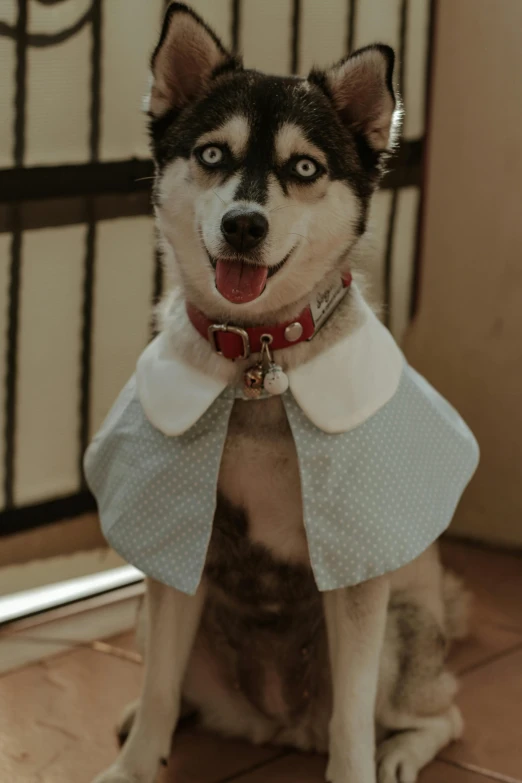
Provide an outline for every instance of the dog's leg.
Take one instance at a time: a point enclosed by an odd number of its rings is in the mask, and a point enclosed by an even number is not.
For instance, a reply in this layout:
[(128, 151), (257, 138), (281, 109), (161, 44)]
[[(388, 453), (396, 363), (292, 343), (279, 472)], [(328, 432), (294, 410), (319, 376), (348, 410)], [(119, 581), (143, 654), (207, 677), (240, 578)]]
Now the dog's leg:
[(411, 728), (402, 730), (380, 744), (377, 750), (378, 783), (416, 783), (419, 772), (434, 759), (438, 752), (455, 739), (459, 739), (462, 734), (463, 726), (462, 718), (457, 707), (453, 705), (447, 712), (438, 716), (419, 718), (412, 717), (410, 724)]
[(116, 762), (104, 773), (96, 779), (95, 783), (154, 783), (161, 763), (169, 757), (172, 734), (179, 716), (182, 683), (200, 619), (204, 601), (204, 589), (201, 585), (195, 597), (191, 597), (152, 580), (148, 580), (147, 590), (148, 612), (145, 677), (141, 701), (128, 739)]
[(380, 658), (386, 622), (389, 587), (387, 578), (378, 578), (348, 589), (326, 592), (324, 596), (325, 616), (328, 634), (332, 675), (333, 709), (330, 727), (327, 779), (331, 783), (376, 783), (375, 754), (375, 708)]

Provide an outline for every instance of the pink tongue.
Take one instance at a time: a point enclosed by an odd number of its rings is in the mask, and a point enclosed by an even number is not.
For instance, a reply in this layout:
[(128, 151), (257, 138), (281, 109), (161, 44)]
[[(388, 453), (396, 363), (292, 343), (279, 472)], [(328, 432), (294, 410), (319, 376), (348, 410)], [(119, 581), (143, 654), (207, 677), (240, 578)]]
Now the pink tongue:
[(245, 303), (257, 299), (262, 293), (265, 287), (269, 268), (241, 262), (234, 262), (218, 259), (216, 269), (216, 287), (223, 297), (234, 303)]

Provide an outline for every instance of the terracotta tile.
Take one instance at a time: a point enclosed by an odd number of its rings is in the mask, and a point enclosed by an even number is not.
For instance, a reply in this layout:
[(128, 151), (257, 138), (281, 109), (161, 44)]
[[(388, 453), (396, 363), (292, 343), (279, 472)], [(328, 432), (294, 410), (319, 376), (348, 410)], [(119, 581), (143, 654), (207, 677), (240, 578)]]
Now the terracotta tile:
[(120, 654), (134, 660), (137, 663), (143, 663), (143, 658), (138, 646), (136, 639), (136, 635), (134, 631), (128, 631), (123, 633), (101, 640), (93, 645), (93, 649), (103, 653), (116, 655)]
[(442, 752), (441, 756), (446, 759), (471, 765), (522, 781), (522, 755), (520, 742), (522, 721), (522, 651), (503, 656), (498, 660), (473, 671), (461, 678), (461, 689), (458, 700), (463, 713), (466, 726), (463, 740), (451, 746)]
[(419, 776), (417, 783), (490, 783), (495, 779), (474, 772), (456, 767), (443, 761), (436, 761), (423, 770)]
[(240, 775), (242, 771), (249, 770), (256, 766), (270, 761), (281, 756), (282, 749), (256, 746), (241, 741), (229, 740), (194, 729), (183, 731), (175, 737), (168, 768), (160, 778), (162, 783), (214, 783)]
[(290, 753), (282, 758), (245, 774), (235, 779), (234, 783), (272, 783), (308, 783), (324, 783), (325, 778), (326, 758), (322, 756), (314, 755)]
[[(87, 649), (76, 649), (62, 655), (0, 677), (0, 780), (30, 783), (91, 783), (92, 778), (115, 758), (117, 751), (114, 727), (124, 706), (139, 695), (143, 668), (111, 655), (103, 655)], [(214, 783), (281, 755), (281, 749), (254, 747), (247, 743), (226, 741), (208, 734), (185, 731), (175, 738), (173, 756), (166, 779), (180, 783)]]
[(467, 639), (455, 643), (449, 658), (449, 665), (453, 672), (461, 674), (471, 669), (487, 663), (501, 654), (512, 651), (522, 644), (522, 632), (513, 631), (493, 624), (484, 619), (482, 611), (475, 612), (471, 625), (470, 634)]
[(522, 630), (522, 555), (499, 551), (445, 538), (441, 543), (442, 562), (464, 578), (466, 583), (474, 593), (480, 605), (484, 618), (496, 625), (517, 630)]
[(136, 637), (134, 631), (129, 631), (102, 640), (114, 647), (133, 652), (138, 652), (136, 641)]
[[(287, 783), (324, 783), (324, 775), (326, 763), (325, 757), (292, 754), (247, 773), (235, 779), (234, 783)], [(444, 762), (434, 762), (419, 775), (418, 783), (488, 783), (491, 779), (466, 770), (463, 770)]]
[(0, 679), (0, 780), (30, 783), (89, 783), (97, 772), (109, 764), (116, 755), (114, 727), (119, 713), (127, 702), (137, 697), (140, 687), (141, 667), (113, 657), (100, 655), (88, 650), (77, 649), (66, 654), (9, 674)]

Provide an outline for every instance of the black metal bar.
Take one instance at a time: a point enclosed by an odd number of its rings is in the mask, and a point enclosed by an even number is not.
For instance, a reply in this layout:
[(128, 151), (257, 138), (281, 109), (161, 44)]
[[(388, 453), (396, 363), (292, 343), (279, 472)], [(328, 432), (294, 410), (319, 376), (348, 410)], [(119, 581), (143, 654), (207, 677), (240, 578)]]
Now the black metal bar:
[(394, 235), (398, 196), (399, 189), (394, 189), (392, 195), (388, 223), (385, 258), (384, 263), (384, 306), (385, 304), (384, 319), (385, 325), (389, 328), (390, 324), (391, 298), (392, 261)]
[(66, 519), (71, 519), (89, 511), (95, 510), (96, 506), (95, 500), (89, 492), (83, 491), (75, 494), (28, 506), (10, 509), (0, 513), (0, 537), (14, 534), (40, 527)]
[[(398, 197), (399, 189), (409, 184), (404, 177), (407, 167), (403, 167), (397, 171), (395, 185), (393, 191), (389, 218), (386, 249), (384, 273), (384, 288), (385, 322), (388, 327), (390, 326), (391, 304), (391, 292), (393, 244)], [(400, 12), (399, 66), (399, 83), (401, 91), (404, 83), (405, 65), (405, 57), (407, 38), (407, 26), (408, 4), (409, 0), (402, 0)], [(417, 175), (420, 179), (420, 166)], [(404, 148), (407, 145), (400, 145)]]
[(163, 291), (163, 272), (162, 257), (158, 242), (158, 237), (157, 235), (154, 248), (153, 269), (153, 284), (152, 307), (152, 311), (150, 325), (150, 332), (152, 339), (156, 336), (158, 332), (156, 327), (157, 323), (156, 314), (156, 306), (160, 301)]
[(438, 10), (437, 0), (431, 0), (430, 9), (426, 71), (425, 96), (425, 130), (423, 150), (423, 158), (421, 168), (421, 189), (417, 221), (414, 261), (410, 306), (410, 318), (414, 317), (417, 311), (420, 289), (421, 267), (421, 247), (424, 224), (424, 209), (426, 196), (427, 174), (427, 158), (429, 150), (429, 134), (431, 111), (431, 97), (434, 67), (434, 45), (436, 33), (437, 10)]
[(358, 0), (348, 0), (348, 14), (347, 35), (346, 50), (349, 55), (353, 51), (355, 39), (355, 32), (357, 16), (357, 4)]
[(26, 91), (27, 47), (28, 1), (28, 0), (18, 0), (18, 15), (16, 27), (16, 67), (15, 116), (14, 139), (14, 156), (15, 166), (23, 166), (25, 149)]
[[(142, 191), (137, 193), (121, 194), (100, 194), (89, 199), (82, 196), (24, 201), (17, 203), (18, 223), (21, 231), (88, 223), (89, 215), (88, 202), (92, 203), (94, 220), (112, 220), (123, 217), (143, 216), (152, 215), (150, 192)], [(12, 218), (13, 212), (12, 205), (0, 204), (0, 233), (11, 233), (14, 225)]]
[(102, 11), (101, 0), (94, 0), (92, 8), (92, 36), (91, 59), (91, 104), (90, 111), (91, 119), (90, 142), (90, 157), (92, 162), (98, 160), (99, 154), (100, 128), (101, 87), (102, 25)]
[[(27, 33), (26, 42), (29, 46), (37, 48), (43, 48), (57, 45), (74, 37), (91, 19), (91, 9), (88, 9), (73, 25), (60, 31), (52, 33)], [(12, 27), (4, 22), (0, 21), (0, 37), (10, 38), (18, 41), (18, 32), (17, 27)]]
[(241, 27), (241, 17), (242, 5), (241, 0), (231, 0), (231, 48), (234, 53), (238, 53), (240, 49)]
[(300, 38), (301, 16), (301, 0), (293, 0), (292, 17), (292, 28), (291, 51), (291, 57), (290, 68), (292, 74), (296, 74), (299, 72), (300, 62)]
[(157, 244), (154, 253), (154, 274), (153, 297), (153, 305), (156, 305), (159, 301), (163, 292), (163, 271), (162, 256)]
[(152, 161), (143, 159), (128, 159), (130, 160), (53, 166), (40, 166), (28, 168), (20, 168), (0, 169), (0, 202), (9, 203), (20, 200), (30, 200), (74, 196), (83, 196), (101, 193), (126, 193), (150, 189), (154, 171)]
[(21, 267), (21, 249), (22, 233), (20, 228), (18, 211), (17, 207), (12, 207), (12, 213), (11, 217), (13, 225), (11, 240), (11, 254), (9, 277), (9, 291), (6, 372), (5, 384), (6, 392), (5, 415), (4, 452), (4, 486), (5, 508), (12, 508), (14, 501), (15, 455), (16, 415), (17, 374), (18, 366), (18, 339)]
[(92, 203), (88, 203), (87, 208), (90, 214), (90, 218), (87, 224), (84, 265), (82, 317), (81, 354), (80, 400), (79, 445), (78, 467), (81, 486), (84, 486), (83, 463), (83, 457), (90, 439), (90, 419), (91, 375), (93, 330), (93, 304), (95, 265), (96, 225), (92, 212), (93, 208)]
[(420, 185), (422, 176), (423, 144), (423, 139), (408, 141), (402, 140), (400, 146), (397, 151), (388, 162), (389, 171), (385, 176), (382, 183), (381, 189), (393, 189), (415, 185)]
[[(78, 469), (80, 486), (86, 486), (83, 471), (83, 457), (90, 438), (90, 419), (91, 377), (93, 330), (93, 306), (95, 267), (96, 223), (92, 199), (87, 199), (87, 228), (85, 250), (82, 315), (81, 371), (80, 386), (80, 408)], [(91, 114), (90, 153), (91, 161), (95, 162), (99, 157), (101, 92), (102, 16), (101, 0), (94, 0), (92, 12), (91, 83)]]
[[(13, 206), (10, 211), (12, 227), (9, 278), (7, 344), (5, 375), (5, 388), (6, 394), (5, 407), (4, 472), (4, 495), (6, 508), (12, 507), (14, 499), (16, 416), (17, 374), (18, 364), (18, 339), (22, 235), (17, 207)], [(16, 28), (15, 116), (13, 157), (15, 167), (23, 167), (25, 152), (26, 89), (27, 55), (28, 0), (19, 0)]]
[(400, 53), (399, 66), (399, 87), (402, 97), (404, 98), (405, 55), (407, 36), (407, 24), (409, 4), (409, 0), (402, 0), (401, 6), (400, 17), (399, 49)]

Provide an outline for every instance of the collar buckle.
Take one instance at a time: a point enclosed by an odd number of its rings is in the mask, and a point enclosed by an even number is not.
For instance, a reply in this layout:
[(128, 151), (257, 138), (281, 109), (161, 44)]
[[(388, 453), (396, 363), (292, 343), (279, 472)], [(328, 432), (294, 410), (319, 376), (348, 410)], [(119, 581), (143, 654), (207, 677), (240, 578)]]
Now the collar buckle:
[(251, 354), (250, 341), (249, 336), (246, 330), (235, 326), (230, 326), (227, 324), (211, 324), (208, 328), (208, 338), (210, 345), (216, 354), (223, 355), (223, 353), (219, 348), (217, 341), (217, 332), (227, 332), (237, 335), (241, 338), (243, 346), (243, 353), (240, 358), (245, 359), (249, 358)]

